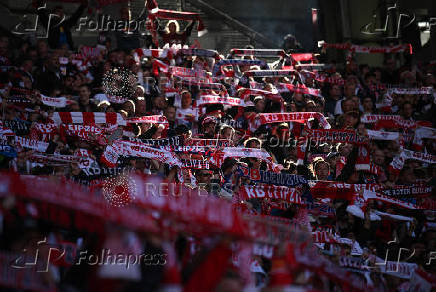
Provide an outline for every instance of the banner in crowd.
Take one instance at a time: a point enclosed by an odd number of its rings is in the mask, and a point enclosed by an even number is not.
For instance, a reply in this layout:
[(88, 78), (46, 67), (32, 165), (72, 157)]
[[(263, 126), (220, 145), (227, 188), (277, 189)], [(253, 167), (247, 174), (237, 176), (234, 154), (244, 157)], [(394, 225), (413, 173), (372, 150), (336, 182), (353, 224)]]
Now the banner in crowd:
[(154, 115), (150, 116), (145, 116), (129, 118), (125, 121), (128, 123), (144, 123), (159, 124), (163, 124), (168, 125), (168, 121), (165, 116), (161, 115)]
[(148, 17), (153, 23), (156, 18), (172, 20), (198, 21), (197, 31), (198, 29), (198, 36), (200, 37), (207, 32), (207, 31), (203, 23), (203, 22), (198, 13), (170, 10), (168, 10), (157, 8), (150, 10), (148, 14)]
[(233, 141), (225, 139), (203, 139), (195, 138), (191, 138), (185, 142), (185, 145), (196, 146), (200, 146), (219, 147), (233, 147)]
[(349, 43), (323, 43), (322, 46), (323, 49), (330, 48), (345, 50), (358, 53), (385, 53), (383, 54), (390, 53), (397, 53), (406, 52), (412, 54), (412, 44), (404, 44), (389, 46), (373, 47), (369, 47), (356, 45)]
[(286, 83), (280, 83), (276, 85), (277, 90), (281, 93), (284, 92), (293, 92), (298, 93), (311, 95), (319, 97), (322, 97), (320, 89), (309, 88), (305, 86), (297, 86), (292, 84)]
[(332, 143), (344, 143), (361, 144), (365, 143), (364, 137), (357, 135), (356, 131), (350, 130), (324, 129), (306, 129), (307, 134), (311, 139), (318, 140), (326, 141)]
[(43, 104), (48, 106), (62, 108), (67, 106), (67, 105), (71, 103), (64, 97), (49, 97), (42, 94), (41, 95), (41, 100)]
[(302, 185), (307, 184), (307, 180), (303, 176), (299, 175), (290, 174), (284, 173), (276, 173), (274, 172), (261, 170), (245, 167), (238, 165), (237, 173), (241, 176), (248, 177), (253, 182), (281, 186), (294, 187)]
[(247, 56), (264, 57), (282, 57), (286, 56), (286, 54), (284, 50), (280, 49), (231, 49), (230, 52), (231, 55)]
[(229, 97), (223, 97), (216, 95), (200, 95), (199, 99), (196, 100), (196, 105), (199, 106), (207, 105), (212, 104), (221, 104), (231, 106), (235, 106), (244, 107), (245, 105), (245, 101), (239, 98)]
[(331, 127), (324, 116), (324, 115), (318, 112), (290, 112), (288, 113), (262, 113), (258, 114), (258, 121), (262, 124), (276, 123), (291, 122), (299, 122), (306, 123), (306, 121), (313, 118), (318, 120), (320, 124), (323, 129), (330, 129)]
[(205, 49), (195, 48), (182, 48), (178, 50), (177, 49), (177, 53), (182, 55), (195, 56), (207, 58), (213, 58), (216, 60), (220, 60), (221, 58), (216, 50)]
[(265, 198), (281, 200), (288, 202), (288, 203), (303, 204), (302, 200), (298, 191), (294, 188), (285, 187), (281, 186), (269, 185), (257, 185), (255, 186), (245, 185), (240, 187), (239, 192), (240, 198), (245, 200), (254, 199), (263, 199)]
[(266, 66), (266, 65), (265, 61), (259, 60), (252, 60), (232, 59), (224, 59), (226, 60), (221, 60), (215, 63), (212, 72), (212, 76), (215, 77), (220, 75), (219, 73), (223, 74), (222, 69), (222, 68), (226, 66), (262, 66), (260, 67)]
[(174, 136), (172, 137), (160, 139), (146, 139), (134, 138), (130, 138), (130, 142), (139, 142), (144, 144), (148, 146), (156, 147), (169, 146), (182, 146), (184, 145), (184, 141), (182, 136)]

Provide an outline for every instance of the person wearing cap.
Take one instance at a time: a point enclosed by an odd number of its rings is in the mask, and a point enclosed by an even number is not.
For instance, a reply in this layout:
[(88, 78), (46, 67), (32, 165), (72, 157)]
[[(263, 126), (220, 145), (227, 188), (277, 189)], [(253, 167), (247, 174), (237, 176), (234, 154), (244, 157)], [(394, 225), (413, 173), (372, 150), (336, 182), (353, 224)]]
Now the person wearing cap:
[(215, 137), (215, 130), (217, 123), (217, 119), (214, 117), (212, 116), (208, 116), (204, 118), (202, 124), (203, 134), (203, 138), (206, 139), (214, 139)]
[(266, 104), (265, 99), (264, 100), (263, 96), (256, 96), (253, 101), (254, 104), (257, 112), (260, 113), (264, 112)]

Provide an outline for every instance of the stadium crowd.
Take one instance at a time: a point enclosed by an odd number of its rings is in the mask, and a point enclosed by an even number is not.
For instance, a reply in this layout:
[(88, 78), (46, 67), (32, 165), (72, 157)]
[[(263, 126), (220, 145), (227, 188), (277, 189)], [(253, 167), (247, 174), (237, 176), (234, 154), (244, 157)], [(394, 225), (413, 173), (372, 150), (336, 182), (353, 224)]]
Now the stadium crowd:
[[(119, 252), (164, 255), (162, 263), (118, 268), (114, 265), (99, 266), (51, 262), (42, 282), (61, 291), (207, 291), (241, 291), (248, 287), (262, 291), (343, 291), (370, 288), (386, 291), (429, 291), (435, 288), (436, 229), (433, 187), (436, 181), (436, 120), (435, 63), (413, 63), (408, 50), (386, 50), (383, 66), (377, 67), (356, 63), (357, 50), (326, 44), (320, 54), (305, 53), (295, 40), (283, 50), (257, 50), (250, 46), (225, 53), (187, 46), (194, 22), (152, 20), (147, 24), (158, 32), (145, 48), (138, 48), (144, 41), (137, 36), (116, 35), (113, 43), (109, 36), (100, 36), (98, 46), (74, 45), (69, 27), (56, 26), (47, 38), (35, 42), (0, 36), (1, 136), (0, 166), (5, 175), (47, 179), (59, 187), (80, 184), (82, 189), (97, 192), (102, 201), (105, 181), (134, 174), (141, 178), (158, 177), (167, 183), (184, 184), (186, 188), (206, 191), (209, 197), (231, 204), (236, 212), (264, 220), (274, 220), (311, 235), (307, 242), (316, 252), (307, 265), (289, 255), (284, 242), (276, 245), (261, 244), (263, 251), (252, 251), (249, 267), (242, 267), (236, 241), (230, 235), (210, 234), (203, 236), (161, 223), (160, 232), (145, 233), (82, 218), (82, 227), (64, 226), (53, 201), (34, 205), (35, 200), (14, 198), (1, 191), (1, 251), (20, 252), (22, 248), (33, 251), (37, 245), (35, 238), (45, 238), (52, 244), (68, 244), (78, 258), (81, 249), (99, 253), (103, 247)], [(322, 257), (348, 273), (345, 278), (319, 272)], [(345, 62), (327, 60), (323, 52), (334, 48), (349, 50)], [(67, 25), (73, 26), (87, 6), (84, 1)], [(357, 288), (353, 286), (351, 273), (365, 284)], [(25, 291), (10, 284), (7, 291)], [(185, 24), (186, 30), (181, 31), (179, 24)], [(61, 6), (54, 13), (63, 14)]]

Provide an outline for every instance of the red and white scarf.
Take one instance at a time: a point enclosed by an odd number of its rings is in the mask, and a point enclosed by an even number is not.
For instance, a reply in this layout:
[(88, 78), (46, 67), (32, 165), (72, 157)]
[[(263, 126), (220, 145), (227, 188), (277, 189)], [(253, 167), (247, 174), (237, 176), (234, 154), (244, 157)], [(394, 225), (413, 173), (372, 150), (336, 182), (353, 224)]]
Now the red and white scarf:
[(429, 123), (425, 121), (416, 121), (404, 120), (401, 116), (397, 115), (390, 115), (370, 114), (362, 116), (361, 121), (363, 123), (367, 123), (374, 124), (374, 130), (378, 130), (382, 128), (406, 128), (408, 129), (415, 128), (422, 125), (423, 126)]
[(181, 168), (182, 164), (177, 156), (172, 152), (161, 149), (154, 148), (140, 142), (136, 142), (124, 141), (118, 140), (120, 141), (116, 141), (111, 145), (107, 146), (105, 151), (102, 156), (102, 162), (111, 167), (114, 167), (111, 165), (116, 165), (116, 161), (118, 160), (119, 156), (138, 157), (153, 159), (163, 163), (167, 163), (171, 166), (180, 166)]
[(273, 77), (286, 76), (293, 75), (297, 74), (297, 71), (292, 69), (288, 69), (284, 70), (253, 70), (245, 71), (244, 74), (245, 76), (250, 77)]
[(388, 91), (389, 94), (406, 95), (428, 94), (432, 94), (433, 92), (433, 87), (421, 87), (419, 88), (389, 88)]
[(58, 124), (62, 123), (67, 124), (86, 124), (90, 125), (95, 124), (114, 124), (126, 126), (126, 122), (124, 118), (118, 113), (108, 112), (110, 113), (98, 112), (54, 112), (51, 118), (54, 123)]
[(206, 71), (189, 68), (173, 66), (171, 66), (169, 71), (170, 71), (173, 76), (186, 77), (190, 77), (205, 78), (206, 76)]
[(80, 50), (80, 54), (86, 59), (90, 59), (99, 56), (100, 52), (100, 51), (99, 47), (81, 46)]
[(410, 150), (404, 149), (402, 153), (405, 159), (411, 159), (420, 161), (426, 163), (432, 164), (436, 163), (436, 155), (433, 155), (425, 153), (419, 152), (415, 152)]
[(41, 95), (41, 100), (43, 104), (48, 106), (62, 108), (67, 106), (67, 105), (71, 103), (64, 97), (49, 97), (42, 94)]
[(275, 57), (277, 56), (282, 57), (286, 56), (286, 54), (284, 50), (278, 49), (231, 49), (230, 54), (233, 55), (246, 56), (248, 55), (258, 57)]
[(306, 61), (310, 61), (314, 60), (314, 54), (312, 53), (297, 53), (295, 54), (291, 54), (292, 59), (297, 62)]
[(137, 123), (144, 123), (157, 124), (161, 124), (168, 125), (168, 121), (166, 117), (162, 115), (154, 115), (150, 116), (134, 117), (126, 119), (126, 121), (128, 124)]
[(196, 100), (196, 104), (197, 106), (201, 106), (211, 104), (221, 104), (225, 105), (234, 106), (244, 107), (245, 103), (243, 99), (236, 98), (232, 97), (223, 97), (216, 95), (201, 95), (199, 99)]
[(197, 78), (190, 77), (186, 77), (181, 80), (176, 83), (178, 83), (183, 86), (198, 86), (200, 90), (220, 90), (224, 91), (225, 89), (224, 85), (220, 83), (211, 83), (205, 80), (204, 80)]
[(197, 56), (207, 58), (213, 58), (216, 60), (220, 60), (221, 58), (216, 50), (203, 49), (197, 48), (182, 48), (177, 50), (177, 53), (183, 55), (193, 56)]
[(390, 120), (381, 120), (377, 121), (373, 128), (374, 130), (378, 130), (383, 128), (392, 129), (414, 129), (420, 126), (424, 126), (431, 125), (429, 122), (425, 121), (413, 121), (401, 119), (394, 119)]
[(169, 73), (170, 71), (170, 65), (160, 60), (156, 59), (154, 59), (152, 65), (152, 69), (153, 75), (157, 76), (159, 75), (159, 71), (166, 73)]
[(37, 124), (33, 124), (29, 135), (30, 139), (35, 140), (40, 140), (44, 142), (48, 142), (54, 138), (54, 135), (58, 133), (58, 127), (56, 124), (52, 123), (45, 124), (41, 123), (35, 123)]
[(208, 160), (188, 159), (183, 159), (181, 160), (182, 164), (182, 168), (197, 169), (210, 169), (210, 165)]
[(294, 121), (300, 121), (305, 123), (308, 119), (314, 118), (318, 119), (320, 124), (323, 129), (330, 129), (331, 127), (324, 116), (324, 115), (318, 112), (292, 112), (288, 113), (262, 113), (258, 115), (258, 117), (260, 124), (277, 123), (287, 122)]
[(338, 85), (343, 86), (345, 82), (344, 79), (343, 79), (339, 77), (330, 77), (309, 71), (305, 70), (300, 71), (300, 72), (302, 75), (309, 76), (309, 78), (312, 78), (318, 82), (325, 83), (334, 84)]
[(82, 160), (82, 158), (74, 155), (46, 154), (37, 153), (33, 153), (29, 158), (30, 161), (51, 165), (61, 165), (73, 163), (77, 163), (79, 164)]
[[(258, 84), (254, 84), (254, 86), (259, 86), (259, 89), (245, 88), (241, 89), (238, 91), (241, 95), (241, 98), (244, 99), (248, 96), (251, 95), (258, 96), (256, 95), (261, 95), (268, 99), (272, 100), (272, 101), (280, 103), (282, 113), (284, 110), (284, 103), (283, 99), (281, 95), (277, 93), (273, 93), (262, 89), (260, 89), (264, 87), (261, 84), (257, 85)], [(251, 87), (251, 83), (250, 81), (250, 85)]]
[(106, 144), (102, 142), (105, 141), (105, 137), (103, 136), (104, 132), (104, 130), (100, 128), (93, 125), (68, 124), (63, 124), (61, 127), (61, 133), (62, 137), (64, 135), (77, 137), (82, 139), (86, 141), (92, 141), (90, 142), (99, 141), (103, 143), (101, 144)]
[(319, 140), (326, 141), (333, 143), (344, 143), (361, 144), (365, 143), (363, 137), (357, 135), (355, 131), (351, 130), (324, 129), (306, 129), (308, 136), (315, 140)]
[(212, 71), (212, 76), (215, 77), (221, 75), (225, 74), (224, 73), (222, 69), (226, 66), (264, 66), (266, 65), (265, 61), (261, 60), (254, 60), (234, 59), (225, 59), (219, 61), (215, 63), (213, 68)]
[(321, 97), (321, 90), (319, 89), (309, 88), (304, 85), (300, 86), (296, 86), (292, 84), (285, 83), (281, 83), (276, 85), (277, 90), (281, 93), (284, 92), (292, 92), (310, 95)]
[(271, 156), (266, 150), (262, 149), (253, 148), (233, 147), (225, 147), (222, 151), (224, 155), (224, 159), (228, 157), (241, 158), (247, 157), (256, 158), (266, 161), (272, 161), (272, 157)]
[(205, 146), (226, 147), (232, 147), (233, 145), (233, 141), (225, 139), (204, 139), (192, 138), (194, 139), (190, 139), (184, 142), (188, 147), (188, 145), (195, 146)]
[(397, 115), (385, 115), (371, 114), (367, 114), (362, 117), (361, 120), (362, 123), (376, 123), (381, 120), (394, 120), (396, 121), (404, 119), (401, 116)]
[(413, 209), (421, 209), (421, 207), (415, 204), (409, 203), (406, 202), (401, 200), (389, 197), (379, 193), (373, 192), (365, 189), (362, 196), (366, 203), (369, 200), (376, 200), (391, 204), (402, 208), (415, 210)]
[(15, 136), (15, 133), (10, 129), (6, 127), (3, 127), (1, 122), (3, 121), (0, 121), (0, 136), (2, 139), (6, 139), (6, 137), (11, 136)]
[(363, 53), (394, 53), (407, 52), (411, 55), (413, 53), (411, 44), (403, 44), (391, 46), (377, 47), (368, 47), (364, 46), (354, 45), (350, 43), (332, 43), (334, 44), (327, 43), (323, 43), (322, 45), (323, 49), (329, 48), (333, 48), (345, 50), (348, 50), (352, 52)]
[(436, 129), (427, 127), (420, 127), (415, 130), (415, 132), (413, 142), (413, 147), (414, 149), (419, 151), (423, 149), (423, 139), (436, 139)]
[(198, 24), (197, 28), (198, 32), (198, 36), (200, 37), (206, 33), (207, 31), (198, 13), (188, 12), (175, 11), (171, 10), (166, 10), (158, 8), (156, 8), (149, 11), (148, 17), (152, 22), (157, 18), (173, 20), (199, 21), (198, 22)]
[(358, 150), (358, 155), (356, 160), (355, 169), (358, 171), (362, 171), (362, 170), (371, 172), (372, 171), (378, 171), (376, 170), (378, 169), (373, 167), (371, 170), (370, 157), (369, 151), (366, 145), (359, 145)]
[(168, 49), (147, 49), (137, 48), (139, 49), (135, 49), (133, 54), (134, 58), (134, 59), (137, 63), (140, 62), (141, 58), (144, 57), (149, 57), (165, 59), (166, 58), (170, 58), (171, 60), (172, 56), (171, 51)]
[(45, 142), (37, 140), (33, 140), (26, 138), (18, 136), (16, 136), (15, 139), (16, 144), (19, 146), (27, 148), (32, 149), (39, 152), (46, 152), (47, 149), (49, 144)]
[[(418, 265), (414, 263), (401, 262), (397, 261), (387, 261), (387, 262), (379, 265), (380, 271), (380, 272), (403, 279), (410, 279), (415, 272), (415, 271), (418, 267)], [(408, 290), (411, 291), (417, 291), (415, 290)]]
[(367, 129), (366, 132), (368, 135), (370, 139), (375, 140), (389, 140), (387, 141), (394, 140), (398, 140), (399, 138), (400, 137), (398, 132), (394, 132), (378, 131), (371, 130)]

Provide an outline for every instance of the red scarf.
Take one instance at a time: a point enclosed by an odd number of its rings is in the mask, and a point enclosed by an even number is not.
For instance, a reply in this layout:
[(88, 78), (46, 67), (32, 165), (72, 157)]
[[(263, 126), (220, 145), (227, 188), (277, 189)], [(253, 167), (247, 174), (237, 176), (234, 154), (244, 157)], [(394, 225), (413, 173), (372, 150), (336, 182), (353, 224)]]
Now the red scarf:
[(230, 97), (223, 97), (216, 95), (200, 95), (200, 99), (196, 100), (196, 105), (199, 106), (207, 105), (212, 104), (221, 104), (225, 105), (234, 106), (244, 107), (245, 105), (244, 100), (242, 99)]
[(197, 28), (198, 32), (198, 36), (200, 37), (207, 32), (207, 31), (198, 13), (188, 12), (175, 11), (171, 10), (166, 10), (158, 8), (149, 11), (148, 17), (152, 22), (157, 18), (172, 20), (198, 21), (198, 25)]
[(102, 124), (116, 124), (125, 126), (126, 122), (124, 118), (119, 113), (107, 112), (109, 113), (99, 112), (54, 112), (51, 118), (54, 123), (58, 124), (62, 123), (67, 124), (83, 124), (87, 125)]
[(161, 115), (153, 115), (151, 116), (133, 117), (126, 120), (127, 123), (144, 123), (159, 124), (163, 124), (168, 125), (168, 121), (165, 116)]
[(309, 88), (304, 85), (298, 86), (286, 83), (279, 83), (281, 84), (277, 84), (276, 87), (279, 92), (292, 92), (310, 95), (321, 97), (321, 90), (319, 89)]
[(260, 124), (276, 123), (291, 122), (299, 121), (305, 123), (308, 119), (313, 118), (317, 118), (320, 123), (323, 129), (330, 129), (330, 125), (325, 118), (324, 115), (318, 112), (292, 112), (288, 113), (262, 113), (258, 115), (259, 120)]

